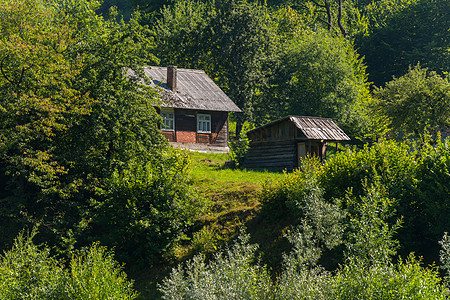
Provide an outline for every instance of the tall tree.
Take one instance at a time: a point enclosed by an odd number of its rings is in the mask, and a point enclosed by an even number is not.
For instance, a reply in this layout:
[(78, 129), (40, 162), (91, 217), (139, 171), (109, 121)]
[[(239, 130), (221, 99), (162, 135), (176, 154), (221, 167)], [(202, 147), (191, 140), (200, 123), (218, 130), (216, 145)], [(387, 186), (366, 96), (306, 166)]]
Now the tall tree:
[(3, 236), (3, 243), (8, 243), (21, 227), (36, 223), (42, 223), (40, 234), (48, 243), (61, 245), (60, 250), (70, 250), (77, 241), (81, 244), (100, 239), (105, 245), (116, 246), (118, 257), (122, 259), (148, 258), (165, 248), (180, 235), (189, 213), (185, 208), (191, 204), (190, 192), (183, 174), (187, 161), (177, 154), (170, 152), (168, 144), (158, 129), (159, 117), (153, 108), (158, 102), (156, 91), (141, 84), (140, 78), (126, 78), (125, 71), (132, 68), (136, 74), (142, 74), (141, 66), (153, 61), (151, 33), (138, 23), (137, 16), (124, 24), (113, 11), (109, 20), (95, 14), (98, 3), (85, 0), (55, 1), (51, 0), (1, 1), (0, 39), (0, 200), (4, 207), (1, 213), (1, 231), (12, 234)]
[(174, 64), (184, 67), (204, 69), (243, 111), (244, 115), (238, 117), (238, 126), (237, 135), (244, 119), (253, 120), (254, 101), (257, 94), (266, 84), (271, 71), (269, 67), (275, 52), (275, 38), (274, 27), (267, 7), (258, 4), (240, 0), (226, 1), (219, 1), (203, 3), (190, 0), (184, 0), (171, 7), (164, 10), (155, 30), (158, 43), (157, 54), (163, 64)]
[(364, 65), (350, 42), (341, 37), (332, 37), (328, 32), (303, 30), (286, 43), (280, 59), (280, 64), (271, 82), (273, 86), (270, 97), (274, 99), (269, 104), (274, 114), (273, 118), (279, 117), (289, 114), (328, 117), (335, 119), (340, 125), (354, 135), (362, 135), (367, 120), (364, 116), (362, 108), (370, 98)]
[(371, 16), (372, 29), (370, 33), (357, 39), (356, 43), (368, 66), (369, 79), (379, 86), (391, 80), (393, 76), (400, 77), (408, 71), (409, 66), (415, 66), (418, 62), (423, 66), (440, 73), (450, 71), (450, 36), (448, 32), (450, 25), (450, 2), (439, 0), (418, 0), (414, 1), (398, 1), (395, 6), (398, 9), (392, 9), (389, 0), (385, 6), (366, 7), (366, 14)]

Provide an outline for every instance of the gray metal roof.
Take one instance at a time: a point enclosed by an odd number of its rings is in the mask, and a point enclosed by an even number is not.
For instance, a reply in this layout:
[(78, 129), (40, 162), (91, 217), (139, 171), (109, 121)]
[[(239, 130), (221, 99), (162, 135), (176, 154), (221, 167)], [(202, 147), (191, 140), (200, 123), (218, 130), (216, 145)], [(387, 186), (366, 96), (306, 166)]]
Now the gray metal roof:
[(350, 140), (343, 130), (336, 125), (332, 119), (328, 118), (315, 117), (305, 116), (288, 116), (254, 129), (249, 132), (256, 131), (260, 129), (269, 127), (274, 125), (288, 120), (292, 122), (304, 135), (306, 139), (315, 140), (324, 140), (333, 141)]
[[(204, 71), (200, 70), (177, 68), (177, 92), (172, 91), (167, 85), (167, 67), (146, 66), (144, 69), (145, 75), (151, 79), (151, 86), (160, 88), (160, 92), (163, 102), (160, 106), (165, 107), (213, 111), (242, 112), (234, 103), (207, 75)], [(129, 77), (134, 75), (132, 71), (128, 71)]]
[(290, 120), (295, 124), (298, 129), (300, 129), (307, 139), (324, 140), (332, 140), (336, 141), (341, 140), (350, 140), (350, 138), (346, 135), (344, 131), (337, 126), (332, 119), (328, 118), (311, 117), (289, 116)]

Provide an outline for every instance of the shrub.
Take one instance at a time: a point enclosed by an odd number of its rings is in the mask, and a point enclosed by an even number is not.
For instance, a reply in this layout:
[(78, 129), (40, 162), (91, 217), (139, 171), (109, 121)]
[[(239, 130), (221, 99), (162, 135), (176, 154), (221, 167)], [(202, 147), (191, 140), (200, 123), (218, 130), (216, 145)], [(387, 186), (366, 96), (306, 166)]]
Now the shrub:
[(185, 266), (180, 266), (172, 271), (171, 275), (163, 281), (159, 288), (163, 295), (163, 299), (272, 299), (272, 284), (267, 270), (262, 266), (257, 263), (254, 263), (257, 246), (248, 244), (249, 237), (247, 234), (241, 233), (237, 241), (231, 249), (227, 249), (218, 253), (211, 262), (205, 263), (205, 256), (199, 255), (187, 262)]
[(261, 194), (261, 201), (263, 204), (263, 213), (272, 218), (280, 217), (284, 214), (289, 214), (299, 220), (301, 219), (314, 228), (314, 231), (321, 243), (325, 244), (327, 248), (332, 248), (341, 242), (342, 230), (341, 221), (344, 215), (337, 204), (325, 201), (323, 196), (325, 191), (319, 184), (318, 176), (322, 171), (322, 166), (316, 158), (303, 160), (302, 168), (286, 175), (284, 179), (273, 186), (265, 186)]
[[(386, 196), (393, 201), (391, 207), (397, 211), (396, 216), (391, 217), (391, 223), (396, 222), (396, 217), (403, 216), (403, 227), (399, 229), (399, 239), (401, 246), (401, 255), (407, 255), (412, 251), (425, 256), (429, 261), (438, 259), (438, 245), (435, 241), (439, 240), (443, 233), (450, 225), (448, 216), (450, 212), (450, 192), (448, 183), (450, 179), (450, 148), (447, 142), (437, 141), (436, 145), (432, 145), (430, 140), (424, 138), (421, 143), (408, 142), (384, 141), (375, 144), (371, 147), (367, 145), (361, 150), (354, 149), (339, 153), (328, 160), (323, 168), (323, 172), (317, 174), (320, 185), (324, 190), (324, 197), (328, 202), (335, 198), (344, 198), (349, 189), (356, 198), (364, 193), (364, 183), (371, 185), (378, 181), (386, 191)], [(351, 205), (344, 200), (343, 207), (351, 209)]]
[(138, 295), (133, 291), (131, 282), (127, 281), (126, 274), (122, 271), (122, 267), (114, 260), (114, 256), (98, 244), (93, 244), (88, 251), (82, 251), (71, 260), (69, 274), (66, 285), (66, 291), (69, 299), (77, 299), (81, 300), (88, 299), (115, 299), (119, 300), (126, 299), (133, 299)]
[(302, 226), (300, 226), (295, 230), (286, 235), (289, 241), (292, 245), (293, 249), (288, 255), (284, 255), (283, 271), (280, 276), (278, 282), (277, 291), (278, 299), (324, 299), (324, 293), (328, 290), (330, 281), (332, 278), (331, 274), (317, 264), (322, 254), (322, 250), (313, 228), (304, 222)]
[(199, 231), (194, 233), (192, 239), (191, 243), (194, 253), (204, 252), (202, 253), (209, 252), (213, 252), (217, 250), (217, 246), (220, 236), (217, 232), (216, 228), (213, 226), (206, 225)]
[(249, 139), (243, 129), (240, 133), (239, 138), (235, 139), (230, 139), (229, 143), (230, 151), (230, 157), (233, 162), (239, 167), (241, 167), (246, 157), (249, 147)]
[(398, 265), (376, 265), (368, 268), (353, 261), (342, 267), (334, 277), (331, 284), (332, 285), (331, 294), (327, 295), (327, 299), (384, 299), (388, 300), (393, 299), (446, 299), (446, 292), (435, 269), (427, 269), (421, 267), (419, 262), (411, 255), (406, 262), (399, 261)]
[(361, 266), (388, 265), (393, 255), (395, 255), (398, 248), (398, 241), (393, 238), (400, 225), (399, 219), (393, 226), (388, 223), (389, 218), (395, 215), (395, 211), (392, 207), (393, 201), (387, 197), (386, 189), (377, 182), (370, 186), (365, 185), (364, 190), (365, 194), (355, 198), (352, 194), (346, 195), (346, 201), (349, 206), (348, 214), (349, 220), (347, 231), (345, 244), (347, 249), (345, 255), (349, 260), (358, 262)]
[(441, 247), (440, 254), (440, 260), (442, 264), (441, 267), (442, 269), (446, 270), (448, 276), (450, 277), (450, 237), (446, 231), (441, 241), (439, 242), (442, 248)]
[(366, 145), (362, 150), (354, 149), (349, 149), (334, 156), (327, 161), (319, 177), (320, 185), (325, 189), (325, 198), (327, 199), (344, 197), (348, 189), (352, 189), (353, 194), (357, 196), (363, 194), (363, 184), (366, 180), (370, 184), (379, 181), (387, 190), (389, 196), (398, 199), (409, 196), (409, 194), (414, 187), (416, 182), (415, 171), (419, 162), (416, 157), (418, 153), (414, 146), (407, 143), (400, 143), (392, 141), (383, 141), (372, 146)]
[[(322, 219), (318, 215), (310, 213), (310, 209), (304, 202), (316, 203), (321, 197), (318, 189), (313, 189), (306, 194), (311, 196), (306, 199), (301, 198), (297, 199), (302, 205), (301, 225), (287, 235), (293, 246), (292, 252), (284, 256), (284, 265), (281, 273), (276, 280), (276, 284), (271, 284), (266, 267), (253, 262), (256, 246), (248, 244), (248, 236), (242, 236), (232, 249), (218, 254), (209, 263), (205, 263), (204, 256), (197, 256), (184, 267), (180, 266), (172, 271), (171, 276), (165, 279), (160, 288), (164, 299), (387, 299), (447, 299), (448, 293), (435, 268), (422, 268), (419, 261), (411, 254), (406, 261), (399, 260), (395, 265), (391, 260), (395, 253), (397, 242), (393, 237), (398, 225), (389, 225), (388, 220), (395, 211), (391, 208), (394, 202), (387, 196), (387, 189), (377, 181), (370, 185), (365, 181), (361, 195), (347, 194), (346, 199), (351, 206), (349, 210), (341, 211), (336, 207), (341, 217), (346, 213), (348, 221), (348, 229), (343, 239), (347, 249), (347, 260), (333, 273), (323, 269), (318, 263), (325, 246), (334, 246), (326, 244), (321, 236), (321, 228), (317, 225)], [(448, 238), (444, 236), (442, 258), (448, 266)], [(277, 188), (286, 187), (295, 188), (286, 181)], [(303, 188), (305, 183), (300, 181), (299, 188)], [(297, 195), (304, 196), (301, 191)]]
[(107, 252), (105, 248), (95, 244), (88, 249), (73, 256), (70, 262), (70, 269), (65, 269), (63, 264), (55, 258), (49, 255), (49, 248), (36, 246), (32, 240), (36, 233), (34, 230), (31, 235), (25, 236), (22, 232), (15, 240), (13, 248), (0, 257), (0, 298), (5, 300), (12, 299), (127, 299), (134, 299), (137, 295), (132, 288), (132, 283), (127, 281), (126, 274), (122, 272), (122, 267), (115, 261), (112, 254)]
[(67, 275), (58, 261), (51, 257), (47, 248), (41, 250), (37, 246), (33, 244), (32, 239), (36, 232), (34, 230), (31, 235), (27, 236), (22, 233), (15, 239), (14, 244), (11, 250), (7, 251), (0, 258), (0, 299), (61, 299), (65, 292), (65, 282)]
[(167, 150), (167, 153), (159, 158), (160, 162), (156, 164), (137, 161), (129, 163), (128, 166), (114, 172), (105, 189), (97, 189), (98, 195), (106, 200), (93, 203), (92, 215), (89, 236), (100, 241), (109, 247), (115, 247), (119, 260), (137, 263), (151, 263), (179, 240), (186, 228), (201, 210), (202, 206), (201, 198), (197, 198), (190, 187), (186, 173), (189, 162), (188, 157), (181, 152), (175, 150), (171, 151)]

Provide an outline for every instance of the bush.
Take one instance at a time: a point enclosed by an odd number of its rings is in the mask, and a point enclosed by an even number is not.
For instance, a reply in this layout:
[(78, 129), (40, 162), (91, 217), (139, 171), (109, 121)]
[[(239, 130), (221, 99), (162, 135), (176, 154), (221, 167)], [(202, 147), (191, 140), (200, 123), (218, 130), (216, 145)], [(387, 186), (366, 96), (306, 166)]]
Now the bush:
[(322, 166), (317, 158), (303, 160), (302, 168), (286, 175), (284, 179), (273, 186), (266, 185), (260, 195), (263, 206), (263, 214), (272, 218), (276, 218), (288, 214), (298, 219), (307, 222), (308, 226), (312, 226), (318, 239), (325, 244), (327, 248), (332, 248), (341, 242), (342, 232), (341, 221), (344, 215), (336, 203), (326, 202), (323, 196), (325, 191), (320, 185), (318, 180), (319, 175), (322, 171)]
[(65, 283), (67, 275), (62, 266), (58, 261), (50, 256), (49, 250), (45, 248), (41, 250), (37, 246), (33, 244), (32, 239), (36, 232), (33, 232), (30, 236), (26, 236), (22, 233), (16, 238), (12, 249), (6, 252), (0, 258), (0, 299), (61, 299), (65, 292)]
[[(426, 257), (427, 262), (438, 259), (438, 242), (444, 231), (448, 231), (450, 225), (448, 215), (450, 215), (450, 192), (448, 182), (450, 182), (450, 148), (447, 142), (442, 142), (438, 139), (436, 144), (432, 145), (430, 140), (424, 139), (421, 144), (412, 142), (383, 141), (370, 147), (366, 145), (362, 150), (349, 150), (339, 153), (327, 161), (322, 172), (317, 173), (320, 185), (324, 190), (324, 196), (327, 201), (332, 201), (333, 198), (344, 198), (349, 189), (355, 197), (363, 194), (364, 188), (364, 183), (371, 185), (377, 182), (386, 190), (386, 196), (393, 201), (391, 207), (398, 212), (389, 220), (393, 224), (399, 216), (403, 216), (403, 227), (399, 229), (399, 239), (401, 246), (401, 254), (405, 256), (412, 251)], [(344, 201), (342, 206), (351, 210), (351, 204)]]
[(230, 150), (230, 154), (229, 154), (232, 161), (239, 167), (241, 167), (246, 157), (249, 147), (249, 139), (243, 129), (240, 133), (240, 134), (238, 139), (230, 139), (229, 144)]
[(189, 165), (188, 156), (176, 150), (169, 151), (160, 158), (158, 165), (151, 162), (132, 162), (125, 168), (114, 172), (105, 189), (97, 189), (97, 193), (104, 201), (95, 202), (90, 213), (92, 220), (86, 237), (99, 240), (109, 247), (115, 247), (118, 258), (122, 261), (137, 263), (150, 264), (164, 252), (169, 250), (181, 237), (188, 226), (201, 210), (202, 204), (191, 190), (186, 172)]
[(254, 263), (257, 246), (248, 244), (249, 236), (245, 234), (241, 233), (238, 240), (232, 248), (218, 253), (210, 263), (205, 263), (205, 257), (201, 255), (195, 257), (183, 266), (173, 269), (171, 275), (163, 281), (159, 288), (163, 295), (163, 299), (272, 299), (272, 282), (266, 269), (258, 264)]
[(325, 199), (338, 198), (343, 198), (350, 188), (355, 196), (363, 195), (363, 183), (367, 181), (371, 184), (378, 180), (386, 188), (389, 196), (398, 199), (409, 196), (411, 189), (414, 189), (416, 180), (415, 171), (419, 162), (417, 158), (418, 153), (414, 146), (406, 143), (400, 143), (393, 141), (383, 141), (372, 146), (366, 145), (362, 150), (354, 149), (348, 149), (347, 151), (341, 152), (327, 160), (322, 172), (319, 177), (320, 185), (325, 189)]
[(368, 268), (355, 262), (351, 262), (340, 269), (332, 281), (332, 292), (325, 298), (330, 299), (384, 299), (388, 300), (393, 299), (447, 299), (447, 294), (445, 289), (441, 282), (438, 273), (435, 269), (430, 269), (422, 268), (417, 260), (411, 255), (406, 262), (400, 262), (396, 265), (380, 265), (372, 266)]
[(448, 276), (450, 277), (450, 237), (447, 232), (446, 232), (440, 242), (440, 244), (442, 248), (440, 251), (440, 260), (442, 264), (441, 267), (442, 269), (446, 270)]
[(36, 233), (34, 230), (31, 235), (25, 236), (22, 232), (15, 240), (13, 248), (0, 257), (0, 298), (5, 300), (12, 299), (127, 299), (135, 299), (137, 295), (132, 288), (132, 283), (127, 281), (126, 274), (122, 272), (122, 267), (115, 261), (112, 254), (107, 252), (105, 248), (95, 244), (83, 252), (73, 256), (70, 262), (70, 268), (66, 269), (62, 263), (50, 255), (48, 248), (36, 246), (32, 240)]
[(86, 251), (81, 251), (71, 260), (69, 274), (66, 284), (66, 291), (69, 299), (77, 299), (81, 300), (88, 299), (133, 299), (138, 295), (133, 291), (131, 282), (127, 281), (126, 276), (118, 262), (114, 261), (114, 256), (98, 244), (94, 244)]

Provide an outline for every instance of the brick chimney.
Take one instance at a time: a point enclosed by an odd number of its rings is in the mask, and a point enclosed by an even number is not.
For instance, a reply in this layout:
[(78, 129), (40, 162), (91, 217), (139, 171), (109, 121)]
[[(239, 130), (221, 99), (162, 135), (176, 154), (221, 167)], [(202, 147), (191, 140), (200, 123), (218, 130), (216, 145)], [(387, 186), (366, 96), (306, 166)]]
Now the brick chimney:
[(167, 84), (170, 89), (175, 92), (177, 91), (177, 67), (175, 66), (168, 66), (167, 69)]

